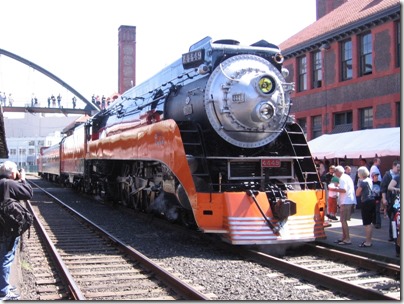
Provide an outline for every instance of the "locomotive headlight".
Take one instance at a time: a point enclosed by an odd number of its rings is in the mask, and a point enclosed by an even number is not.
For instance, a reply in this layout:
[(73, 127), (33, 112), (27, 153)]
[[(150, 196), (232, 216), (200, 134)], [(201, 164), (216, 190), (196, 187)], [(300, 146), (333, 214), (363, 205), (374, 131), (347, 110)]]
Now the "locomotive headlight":
[(270, 76), (267, 75), (263, 76), (258, 80), (257, 85), (258, 92), (263, 94), (267, 95), (271, 93), (275, 90), (275, 82), (273, 78)]
[(264, 102), (257, 104), (255, 108), (252, 113), (252, 119), (257, 122), (266, 122), (270, 120), (274, 115), (275, 111), (274, 106), (269, 102)]

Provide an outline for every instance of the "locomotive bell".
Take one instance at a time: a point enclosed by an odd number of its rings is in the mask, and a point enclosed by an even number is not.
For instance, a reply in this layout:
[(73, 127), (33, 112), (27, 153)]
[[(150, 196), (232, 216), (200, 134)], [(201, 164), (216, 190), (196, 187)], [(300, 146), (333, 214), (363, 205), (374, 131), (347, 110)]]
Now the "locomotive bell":
[(207, 116), (212, 126), (223, 139), (239, 147), (250, 148), (263, 146), (275, 140), (282, 130), (288, 118), (290, 105), (290, 100), (288, 87), (281, 72), (267, 60), (254, 55), (236, 55), (224, 61), (212, 72), (206, 86), (204, 103)]

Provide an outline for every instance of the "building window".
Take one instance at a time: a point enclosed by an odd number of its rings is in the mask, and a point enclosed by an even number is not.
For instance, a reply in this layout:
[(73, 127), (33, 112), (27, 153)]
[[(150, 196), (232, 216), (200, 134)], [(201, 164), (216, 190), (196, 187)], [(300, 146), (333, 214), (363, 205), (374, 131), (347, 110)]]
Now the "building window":
[(341, 61), (341, 66), (342, 78), (341, 76), (342, 81), (352, 79), (352, 40), (348, 40), (341, 43), (341, 57), (342, 63)]
[(20, 148), (19, 151), (19, 155), (25, 156), (26, 154), (26, 149)]
[(29, 153), (28, 151), (29, 155), (33, 155), (35, 153), (35, 149), (31, 148), (29, 148)]
[(352, 111), (348, 112), (334, 113), (334, 127), (330, 134), (334, 134), (348, 132), (352, 131)]
[(373, 110), (370, 106), (370, 108), (366, 108), (362, 109), (359, 111), (360, 119), (360, 129), (372, 129), (373, 127)]
[(371, 33), (367, 33), (367, 34), (362, 35), (360, 39), (360, 74), (361, 76), (366, 75), (372, 74), (372, 38)]
[(17, 155), (17, 153), (16, 149), (10, 149), (10, 153), (8, 154), (13, 155)]
[(349, 112), (345, 112), (337, 113), (334, 114), (334, 126), (342, 125), (347, 124), (352, 124), (352, 113), (350, 110)]
[(400, 127), (400, 121), (401, 117), (400, 112), (400, 102), (397, 102), (396, 105), (396, 126), (399, 127)]
[(312, 117), (312, 137), (313, 139), (318, 137), (322, 135), (322, 127), (321, 114), (320, 116), (316, 116)]
[(401, 66), (401, 30), (400, 28), (401, 24), (402, 23), (398, 22), (396, 24), (396, 37), (397, 41), (396, 50), (396, 66), (399, 67)]
[(297, 121), (297, 122), (300, 126), (305, 134), (307, 133), (307, 125), (306, 118), (299, 118)]
[(299, 72), (299, 91), (303, 91), (307, 90), (307, 62), (306, 57), (301, 57), (298, 59), (298, 63), (299, 67), (298, 66)]
[(318, 88), (322, 86), (322, 61), (321, 52), (319, 51), (312, 53), (312, 65), (313, 63), (312, 70), (313, 75), (312, 78), (312, 88)]

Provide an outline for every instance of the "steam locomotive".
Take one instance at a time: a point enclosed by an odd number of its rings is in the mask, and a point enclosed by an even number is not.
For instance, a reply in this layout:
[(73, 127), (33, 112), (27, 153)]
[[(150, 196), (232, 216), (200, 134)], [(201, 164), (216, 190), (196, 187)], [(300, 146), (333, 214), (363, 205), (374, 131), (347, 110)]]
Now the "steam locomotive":
[(42, 150), (38, 162), (40, 176), (74, 186), (83, 192), (96, 194), (137, 210), (154, 213), (190, 227), (195, 227), (202, 232), (219, 234), (225, 242), (238, 245), (252, 245), (303, 242), (324, 238), (325, 194), (303, 132), (290, 114), (291, 101), (290, 96), (295, 84), (285, 82), (288, 71), (282, 67), (283, 57), (278, 47), (263, 40), (245, 47), (235, 40), (212, 40), (209, 36), (192, 45), (182, 57), (145, 82), (128, 90), (109, 106), (68, 132), (59, 144)]

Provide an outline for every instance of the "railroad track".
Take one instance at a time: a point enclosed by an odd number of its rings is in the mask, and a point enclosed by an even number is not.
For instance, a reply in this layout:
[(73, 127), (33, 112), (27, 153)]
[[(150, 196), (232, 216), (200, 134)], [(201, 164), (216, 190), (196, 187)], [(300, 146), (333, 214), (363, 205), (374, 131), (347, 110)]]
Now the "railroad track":
[[(267, 258), (268, 254), (254, 251), (247, 252), (244, 247), (230, 246), (222, 242), (215, 242), (216, 238), (197, 233), (190, 237), (191, 231), (182, 229), (179, 233), (175, 232), (177, 226), (169, 225), (164, 221), (160, 223), (156, 218), (149, 215), (139, 217), (125, 208), (117, 207), (116, 217), (112, 223), (104, 213), (111, 214), (111, 206), (89, 199), (83, 199), (76, 195), (72, 196), (71, 190), (52, 186), (47, 190), (69, 202), (70, 206), (85, 213), (108, 231), (113, 231), (128, 243), (142, 251), (146, 256), (153, 256), (154, 261), (170, 270), (175, 269), (181, 278), (185, 277), (196, 286), (203, 286), (211, 299), (230, 300), (250, 299), (263, 300), (306, 299), (317, 300), (364, 300), (377, 299), (390, 300), (399, 298), (400, 288), (400, 268), (396, 265), (386, 264), (366, 258), (358, 257), (331, 249), (322, 249), (320, 245), (306, 250), (302, 247), (291, 251), (299, 255), (288, 256), (288, 251), (283, 259), (273, 257)], [(169, 242), (159, 241), (158, 247), (144, 245), (158, 241), (163, 234)], [(221, 244), (223, 250), (217, 251)], [(202, 246), (203, 250), (198, 252), (198, 248)], [(55, 277), (54, 281), (63, 281)], [(59, 294), (64, 290), (59, 287)], [(34, 198), (40, 200), (35, 193)], [(113, 225), (117, 222), (123, 225)], [(185, 241), (186, 247), (181, 247)], [(243, 251), (235, 252), (237, 248)]]
[(28, 239), (24, 237), (23, 242), (30, 259), (37, 264), (30, 266), (36, 281), (38, 297), (41, 300), (62, 300), (66, 299), (85, 300), (199, 300), (205, 300), (209, 298), (161, 267), (133, 248), (124, 244), (104, 230), (76, 212), (52, 195), (34, 184), (31, 179), (35, 193), (34, 200), (27, 204), (35, 216), (35, 231), (31, 232), (32, 236)]
[(312, 245), (308, 244), (299, 251), (299, 255), (280, 258), (258, 251), (241, 248), (236, 249), (239, 254), (250, 260), (254, 260), (268, 267), (274, 267), (283, 272), (288, 272), (309, 283), (318, 287), (322, 286), (333, 292), (344, 296), (348, 299), (359, 300), (400, 300), (400, 292), (401, 288), (400, 277), (400, 266), (394, 264), (390, 264), (378, 261), (333, 249), (329, 249), (318, 245)]

